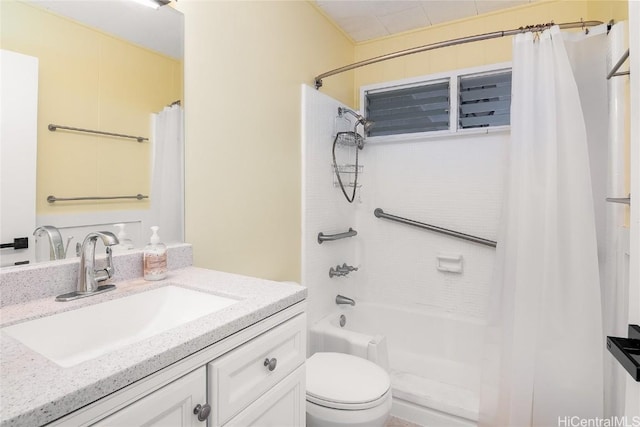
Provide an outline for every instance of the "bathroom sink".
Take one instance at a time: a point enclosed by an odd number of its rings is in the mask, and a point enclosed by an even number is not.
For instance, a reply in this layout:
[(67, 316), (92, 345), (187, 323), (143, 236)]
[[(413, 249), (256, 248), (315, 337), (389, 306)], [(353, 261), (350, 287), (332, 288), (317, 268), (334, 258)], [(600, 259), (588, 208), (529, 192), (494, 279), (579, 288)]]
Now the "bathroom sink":
[(4, 332), (62, 367), (69, 367), (100, 356), (117, 349), (153, 336), (220, 310), (234, 304), (237, 300), (188, 289), (177, 286), (169, 285), (164, 287), (45, 317), (3, 328)]

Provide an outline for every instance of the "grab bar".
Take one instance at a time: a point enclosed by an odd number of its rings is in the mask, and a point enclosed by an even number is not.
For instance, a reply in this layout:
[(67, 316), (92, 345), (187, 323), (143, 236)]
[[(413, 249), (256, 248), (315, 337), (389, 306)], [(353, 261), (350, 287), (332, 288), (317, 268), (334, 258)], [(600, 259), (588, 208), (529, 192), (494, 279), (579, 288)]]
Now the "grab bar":
[(416, 227), (425, 229), (472, 242), (482, 244), (487, 246), (496, 247), (497, 242), (490, 240), (467, 234), (443, 228), (397, 216), (385, 213), (381, 208), (376, 208), (374, 211), (374, 215), (378, 218), (382, 218), (391, 220)]
[(144, 141), (148, 141), (150, 139), (145, 137), (122, 134), (100, 131), (72, 127), (64, 126), (53, 124), (49, 124), (47, 129), (51, 131), (55, 131), (58, 129), (74, 131), (79, 132), (89, 133), (101, 135), (119, 137), (123, 138), (136, 139), (140, 144)]
[(141, 200), (146, 199), (150, 196), (139, 194), (135, 195), (127, 196), (112, 196), (100, 197), (96, 196), (82, 197), (60, 198), (51, 195), (47, 197), (47, 203), (53, 203), (59, 201), (72, 201), (95, 200), (103, 200), (126, 199), (134, 199)]
[(318, 233), (318, 235), (317, 240), (319, 244), (321, 244), (325, 241), (332, 241), (346, 238), (355, 236), (357, 235), (357, 231), (356, 231), (351, 228), (348, 228), (350, 229), (346, 232), (335, 234), (330, 235), (326, 235), (322, 232)]

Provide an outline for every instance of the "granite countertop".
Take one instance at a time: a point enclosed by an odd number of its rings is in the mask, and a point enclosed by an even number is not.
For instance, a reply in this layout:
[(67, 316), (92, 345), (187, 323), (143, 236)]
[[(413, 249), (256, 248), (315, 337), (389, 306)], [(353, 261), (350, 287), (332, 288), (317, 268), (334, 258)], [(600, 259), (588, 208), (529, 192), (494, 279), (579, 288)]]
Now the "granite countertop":
[(282, 283), (192, 267), (170, 271), (166, 280), (149, 282), (139, 279), (117, 283), (117, 290), (65, 303), (57, 302), (51, 297), (3, 307), (0, 311), (0, 327), (86, 306), (169, 285), (175, 285), (240, 300), (232, 305), (179, 327), (68, 368), (64, 368), (26, 347), (0, 329), (0, 426), (33, 426), (46, 424), (124, 387), (298, 302), (306, 297), (306, 288), (294, 284)]

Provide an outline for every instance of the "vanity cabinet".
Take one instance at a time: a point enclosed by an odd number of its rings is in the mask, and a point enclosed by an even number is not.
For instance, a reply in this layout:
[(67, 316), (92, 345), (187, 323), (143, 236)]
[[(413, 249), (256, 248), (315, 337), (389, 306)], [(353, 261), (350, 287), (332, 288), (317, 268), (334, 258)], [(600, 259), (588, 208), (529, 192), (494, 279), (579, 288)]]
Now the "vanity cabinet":
[[(223, 426), (234, 417), (241, 419), (265, 417), (273, 418), (279, 412), (289, 420), (302, 409), (304, 413), (305, 390), (303, 382), (305, 376), (295, 371), (304, 364), (306, 352), (305, 333), (306, 329), (304, 316), (298, 316), (269, 331), (208, 364), (209, 399), (212, 407), (211, 427)], [(269, 407), (268, 402), (250, 410), (245, 414), (239, 414), (260, 397), (266, 396), (272, 390), (278, 400), (290, 393), (298, 393), (295, 398), (286, 399), (290, 407), (277, 410)], [(240, 423), (236, 420), (227, 424), (242, 426), (253, 424)], [(284, 386), (278, 384), (291, 376)], [(270, 425), (286, 426), (290, 424), (284, 423)], [(277, 408), (285, 406), (282, 402)]]
[(87, 426), (197, 426), (201, 427), (252, 426), (296, 427), (305, 425), (305, 386), (306, 320), (303, 303), (299, 303), (236, 333), (160, 371), (67, 416), (49, 425), (70, 427)]
[(305, 395), (305, 365), (298, 368), (270, 390), (228, 422), (225, 426), (243, 427), (250, 426), (268, 426), (272, 427), (291, 426), (304, 426), (306, 422)]
[(189, 374), (140, 399), (134, 403), (95, 424), (96, 427), (119, 426), (139, 426), (158, 427), (162, 426), (185, 427), (199, 426), (203, 424), (198, 418), (198, 413), (194, 413), (193, 409), (200, 405), (206, 404), (206, 377), (205, 368), (201, 367)]

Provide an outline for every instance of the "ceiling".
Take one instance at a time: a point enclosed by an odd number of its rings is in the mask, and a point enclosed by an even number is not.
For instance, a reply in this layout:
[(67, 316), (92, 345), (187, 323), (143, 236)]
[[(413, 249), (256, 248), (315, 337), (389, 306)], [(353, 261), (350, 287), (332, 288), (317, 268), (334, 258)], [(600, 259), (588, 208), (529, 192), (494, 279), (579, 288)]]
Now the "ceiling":
[[(319, 8), (355, 41), (359, 42), (468, 17), (525, 4), (535, 0), (341, 0), (314, 0)], [(89, 1), (67, 0), (26, 0), (30, 3), (149, 48), (158, 51), (175, 58), (182, 58), (183, 54), (182, 38), (183, 30), (183, 22), (182, 15), (171, 7), (162, 7), (156, 10), (142, 6), (129, 0)]]
[(117, 36), (139, 45), (178, 59), (183, 59), (183, 17), (181, 13), (170, 7), (162, 7), (158, 9), (153, 9), (128, 0), (90, 1), (66, 0), (26, 0), (30, 3), (89, 26)]
[(381, 1), (373, 0), (316, 0), (315, 3), (346, 33), (356, 42), (361, 42), (406, 31), (438, 24), (445, 22), (478, 15), (502, 9), (523, 5), (536, 0), (410, 0)]

